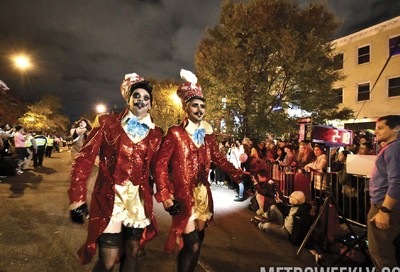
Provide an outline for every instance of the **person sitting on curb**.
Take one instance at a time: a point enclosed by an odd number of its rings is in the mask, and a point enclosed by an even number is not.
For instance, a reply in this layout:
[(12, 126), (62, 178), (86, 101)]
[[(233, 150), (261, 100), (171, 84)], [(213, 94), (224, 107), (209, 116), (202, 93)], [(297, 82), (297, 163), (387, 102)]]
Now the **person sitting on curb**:
[(305, 203), (305, 194), (301, 191), (294, 191), (289, 197), (289, 204), (285, 204), (282, 200), (278, 199), (276, 201), (282, 203), (288, 210), (287, 214), (282, 212), (277, 205), (272, 205), (266, 213), (267, 223), (260, 222), (258, 225), (259, 229), (264, 231), (268, 233), (274, 233), (283, 238), (288, 239), (292, 233), (293, 228), (294, 216), (298, 210), (301, 205)]

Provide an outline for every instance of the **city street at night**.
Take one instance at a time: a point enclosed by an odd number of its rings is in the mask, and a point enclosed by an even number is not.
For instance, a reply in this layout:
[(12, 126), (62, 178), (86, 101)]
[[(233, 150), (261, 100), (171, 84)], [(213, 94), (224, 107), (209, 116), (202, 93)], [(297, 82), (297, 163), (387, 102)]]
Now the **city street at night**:
[[(0, 190), (0, 272), (45, 271), (91, 271), (94, 261), (90, 265), (82, 266), (78, 263), (76, 252), (85, 240), (87, 223), (83, 226), (72, 224), (69, 219), (67, 190), (69, 186), (69, 172), (71, 167), (68, 163), (71, 154), (65, 150), (60, 153), (54, 153), (52, 158), (46, 158), (42, 168), (35, 170), (31, 167), (21, 175), (1, 179)], [(204, 244), (196, 271), (260, 271), (261, 267), (294, 266), (300, 267), (315, 266), (313, 256), (305, 249), (296, 257), (297, 248), (293, 246), (287, 241), (281, 240), (262, 232), (249, 221), (255, 213), (248, 209), (249, 200), (242, 202), (233, 202), (236, 192), (223, 187), (212, 185), (212, 190), (215, 201), (215, 221), (207, 230)], [(140, 258), (139, 271), (175, 271), (176, 255), (169, 255), (163, 250), (170, 224), (170, 216), (165, 212), (160, 204), (155, 204), (155, 212), (159, 228), (158, 236), (146, 246), (146, 255)]]

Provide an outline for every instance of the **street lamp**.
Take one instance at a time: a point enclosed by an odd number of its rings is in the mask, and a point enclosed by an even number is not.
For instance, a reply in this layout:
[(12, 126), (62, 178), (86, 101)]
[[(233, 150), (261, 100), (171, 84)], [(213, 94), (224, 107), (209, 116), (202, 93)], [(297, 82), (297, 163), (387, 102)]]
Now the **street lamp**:
[(21, 88), (23, 89), (25, 84), (25, 78), (24, 80), (25, 72), (31, 69), (32, 67), (33, 66), (29, 56), (28, 56), (24, 54), (17, 54), (10, 57), (10, 61), (12, 62), (15, 69), (20, 71)]
[(21, 71), (25, 71), (31, 68), (32, 66), (32, 64), (29, 57), (25, 55), (21, 54), (22, 55), (17, 55), (13, 57), (14, 65), (17, 69)]
[(99, 114), (105, 113), (107, 110), (106, 106), (103, 104), (98, 104), (96, 107), (96, 112)]

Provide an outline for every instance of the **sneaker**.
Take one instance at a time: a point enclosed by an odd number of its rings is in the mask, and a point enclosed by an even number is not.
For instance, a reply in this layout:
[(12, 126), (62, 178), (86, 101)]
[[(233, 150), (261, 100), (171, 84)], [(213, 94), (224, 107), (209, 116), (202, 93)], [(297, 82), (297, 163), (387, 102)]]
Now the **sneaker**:
[(264, 211), (261, 209), (259, 209), (256, 211), (256, 215), (260, 216), (264, 214)]
[(258, 225), (260, 222), (254, 218), (251, 218), (250, 220), (253, 224)]
[(244, 200), (244, 198), (242, 197), (238, 197), (234, 199), (234, 201), (239, 202), (243, 202)]
[(269, 222), (271, 222), (271, 220), (263, 216), (262, 216), (256, 215), (258, 216), (253, 217), (260, 222), (264, 223)]

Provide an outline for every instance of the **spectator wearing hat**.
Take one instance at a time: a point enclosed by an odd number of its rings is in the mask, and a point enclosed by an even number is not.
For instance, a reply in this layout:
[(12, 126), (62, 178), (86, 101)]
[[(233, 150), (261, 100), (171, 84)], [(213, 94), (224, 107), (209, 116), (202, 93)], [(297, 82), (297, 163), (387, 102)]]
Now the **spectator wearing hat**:
[(93, 128), (72, 164), (71, 181), (69, 192), (71, 220), (75, 223), (82, 224), (88, 213), (88, 207), (86, 203), (87, 183), (97, 156), (99, 156), (99, 170), (95, 183), (90, 206), (90, 214), (87, 240), (78, 253), (82, 264), (88, 263), (96, 252), (97, 245), (99, 249), (99, 258), (93, 270), (98, 271), (110, 271), (121, 258), (120, 271), (134, 271), (136, 267), (140, 246), (154, 237), (156, 233), (156, 224), (153, 210), (152, 189), (149, 179), (154, 160), (162, 140), (163, 131), (154, 124), (149, 112), (152, 100), (152, 87), (148, 81), (134, 73), (125, 76), (120, 89), (123, 97), (127, 104), (127, 108), (120, 114), (101, 115), (96, 118)]
[[(205, 111), (205, 99), (202, 93), (201, 87), (197, 82), (196, 76), (190, 72), (182, 69), (181, 75), (187, 82), (179, 86), (177, 92), (187, 116), (180, 125), (170, 127), (160, 149), (156, 165), (155, 179), (157, 187), (156, 200), (163, 203), (164, 208), (172, 214), (172, 224), (166, 244), (166, 251), (172, 252), (177, 242), (179, 246), (179, 251), (177, 263), (177, 271), (194, 271), (200, 252), (205, 233), (205, 229), (213, 215), (213, 201), (208, 176), (211, 162), (225, 172), (236, 182), (240, 182), (243, 171), (235, 168), (218, 149), (218, 144), (211, 125), (204, 120)], [(172, 179), (169, 178), (169, 165), (172, 173)]]

